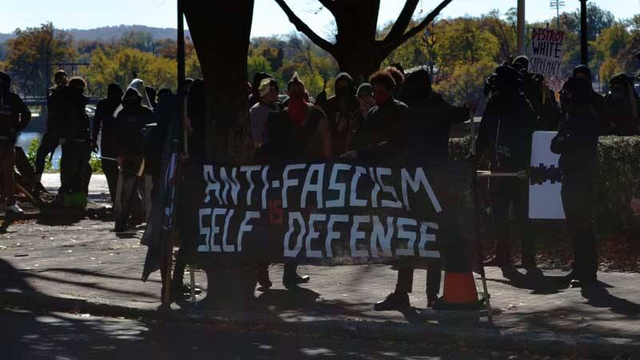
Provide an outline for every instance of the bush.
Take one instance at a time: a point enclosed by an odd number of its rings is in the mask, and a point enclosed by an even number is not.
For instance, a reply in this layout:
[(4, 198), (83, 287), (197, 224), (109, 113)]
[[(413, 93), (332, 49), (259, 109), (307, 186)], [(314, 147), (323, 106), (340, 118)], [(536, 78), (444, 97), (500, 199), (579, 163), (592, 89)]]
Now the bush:
[[(626, 137), (608, 136), (600, 138), (598, 149), (598, 161), (595, 178), (594, 201), (594, 219), (599, 233), (610, 233), (624, 230), (637, 229), (640, 221), (634, 216), (629, 206), (631, 197), (640, 195), (640, 162), (638, 158), (640, 151), (640, 137)], [(470, 136), (450, 140), (449, 147), (450, 158), (456, 160), (462, 159), (469, 154), (470, 142)]]
[[(40, 141), (37, 139), (33, 139), (29, 147), (26, 155), (29, 162), (34, 168), (35, 170), (35, 163), (36, 159), (37, 151), (40, 145)], [(52, 167), (52, 156), (48, 156), (46, 161), (45, 162), (44, 172), (50, 172), (53, 170)]]

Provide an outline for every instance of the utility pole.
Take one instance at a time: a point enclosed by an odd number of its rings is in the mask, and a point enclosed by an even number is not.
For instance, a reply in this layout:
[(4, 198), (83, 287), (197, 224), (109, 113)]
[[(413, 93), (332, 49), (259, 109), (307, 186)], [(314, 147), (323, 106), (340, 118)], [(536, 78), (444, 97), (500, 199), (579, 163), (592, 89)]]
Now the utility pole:
[(518, 55), (525, 55), (525, 45), (526, 41), (525, 36), (526, 36), (525, 27), (525, 0), (518, 0), (517, 15), (517, 49)]
[(557, 29), (559, 32), (560, 28), (560, 9), (564, 7), (566, 5), (564, 0), (551, 0), (550, 3), (551, 8), (556, 10), (557, 15), (556, 18), (556, 23)]
[(588, 40), (587, 33), (588, 35), (587, 22), (587, 0), (581, 0), (581, 63), (588, 66)]

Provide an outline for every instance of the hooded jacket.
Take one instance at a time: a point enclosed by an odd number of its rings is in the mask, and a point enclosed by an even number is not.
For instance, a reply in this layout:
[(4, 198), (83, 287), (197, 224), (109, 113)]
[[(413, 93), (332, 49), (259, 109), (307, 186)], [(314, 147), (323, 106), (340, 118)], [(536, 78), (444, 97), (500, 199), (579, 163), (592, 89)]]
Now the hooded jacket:
[(573, 97), (568, 105), (566, 116), (556, 137), (552, 140), (551, 151), (560, 155), (560, 165), (565, 179), (586, 180), (594, 173), (596, 165), (599, 128), (599, 120), (596, 112), (591, 103), (592, 97), (592, 90), (590, 82), (585, 79), (577, 78), (570, 78), (563, 87), (563, 91), (570, 91)]
[(25, 103), (21, 100), (19, 96), (11, 92), (10, 88), (11, 84), (11, 79), (9, 75), (3, 72), (0, 72), (0, 78), (2, 79), (3, 85), (0, 89), (0, 140), (13, 144), (17, 139), (17, 134), (27, 126), (31, 118), (31, 113)]
[(56, 96), (60, 96), (56, 99), (55, 112), (54, 125), (55, 132), (60, 138), (72, 141), (80, 140), (85, 141), (90, 140), (90, 127), (88, 115), (86, 113), (85, 108), (89, 100), (82, 92), (68, 86), (66, 86), (58, 90)]
[(636, 135), (639, 133), (638, 126), (640, 126), (640, 120), (639, 116), (640, 108), (640, 100), (634, 90), (629, 79), (626, 75), (621, 73), (611, 78), (609, 82), (611, 86), (617, 85), (625, 89), (625, 95), (623, 99), (618, 99), (610, 92), (605, 98), (606, 107), (604, 114), (604, 120), (605, 124), (608, 128), (608, 133), (614, 135), (625, 136)]
[(405, 80), (401, 96), (401, 100), (409, 107), (408, 116), (410, 130), (408, 136), (409, 150), (412, 155), (426, 156), (440, 160), (447, 160), (450, 131), (451, 125), (469, 120), (469, 109), (465, 107), (459, 107), (451, 105), (445, 101), (441, 95), (433, 92), (428, 72), (421, 69), (409, 74)]
[(481, 122), (477, 142), (477, 154), (481, 156), (490, 151), (492, 168), (507, 171), (518, 171), (528, 169), (530, 160), (532, 135), (537, 118), (532, 106), (521, 90), (522, 82), (522, 75), (514, 69), (508, 66), (501, 66), (496, 69), (495, 78), (495, 92), (488, 102)]
[(108, 87), (108, 94), (106, 98), (98, 102), (93, 122), (93, 140), (97, 145), (98, 135), (102, 132), (100, 149), (103, 156), (111, 157), (115, 156), (114, 134), (115, 118), (113, 114), (120, 104), (123, 94), (119, 85), (115, 84), (110, 84)]
[(138, 91), (134, 88), (130, 86), (125, 93), (122, 100), (122, 109), (118, 114), (115, 121), (114, 133), (116, 156), (142, 156), (144, 147), (143, 142), (144, 140), (142, 130), (146, 125), (154, 122), (154, 112), (149, 108), (142, 105), (142, 97)]
[(359, 104), (356, 95), (356, 89), (354, 79), (347, 73), (343, 72), (338, 75), (335, 80), (336, 84), (341, 81), (346, 80), (348, 84), (343, 93), (339, 93), (337, 86), (334, 90), (335, 95), (327, 99), (323, 107), (329, 123), (332, 139), (332, 151), (335, 156), (341, 155), (347, 151), (347, 139), (350, 129), (340, 129), (338, 119), (339, 116), (347, 120), (347, 124), (351, 123), (351, 120), (359, 115)]

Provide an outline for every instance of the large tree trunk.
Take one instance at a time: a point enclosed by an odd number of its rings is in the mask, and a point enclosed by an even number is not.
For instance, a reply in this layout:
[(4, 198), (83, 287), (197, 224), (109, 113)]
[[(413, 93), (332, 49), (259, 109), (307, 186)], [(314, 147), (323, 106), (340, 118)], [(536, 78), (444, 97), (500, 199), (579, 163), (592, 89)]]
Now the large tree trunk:
[(212, 1), (205, 0), (184, 0), (185, 14), (204, 76), (207, 99), (207, 158), (211, 160), (224, 161), (242, 160), (243, 154), (247, 154), (246, 143), (246, 131), (248, 120), (247, 71), (247, 60), (254, 3), (254, 0)]
[(366, 52), (360, 51), (356, 51), (347, 49), (343, 50), (341, 49), (335, 52), (334, 56), (339, 65), (340, 71), (349, 73), (358, 84), (368, 81), (369, 76), (378, 70), (379, 70), (384, 57), (375, 55), (375, 48), (371, 48), (368, 52), (368, 56), (364, 58), (360, 55)]
[[(183, 0), (186, 18), (200, 62), (204, 77), (206, 95), (207, 149), (207, 159), (219, 162), (237, 162), (245, 160), (244, 154), (249, 153), (247, 132), (248, 126), (247, 59), (253, 11), (254, 0), (215, 1), (211, 0)], [(245, 307), (253, 301), (256, 278), (255, 268), (245, 268), (230, 271), (206, 269), (207, 275), (207, 296), (203, 304), (213, 307), (225, 307), (234, 306)]]

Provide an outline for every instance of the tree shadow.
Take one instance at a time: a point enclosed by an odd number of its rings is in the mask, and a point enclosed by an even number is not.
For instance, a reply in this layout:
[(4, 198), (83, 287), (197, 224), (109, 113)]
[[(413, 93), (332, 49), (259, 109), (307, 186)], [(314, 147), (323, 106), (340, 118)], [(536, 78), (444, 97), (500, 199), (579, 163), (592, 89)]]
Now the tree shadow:
[(502, 270), (502, 274), (505, 279), (487, 278), (487, 281), (499, 283), (512, 286), (519, 289), (532, 290), (532, 294), (541, 295), (547, 295), (556, 294), (562, 290), (569, 288), (570, 280), (563, 276), (552, 276), (541, 273), (523, 274), (515, 268), (506, 268)]

